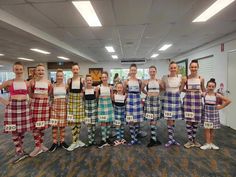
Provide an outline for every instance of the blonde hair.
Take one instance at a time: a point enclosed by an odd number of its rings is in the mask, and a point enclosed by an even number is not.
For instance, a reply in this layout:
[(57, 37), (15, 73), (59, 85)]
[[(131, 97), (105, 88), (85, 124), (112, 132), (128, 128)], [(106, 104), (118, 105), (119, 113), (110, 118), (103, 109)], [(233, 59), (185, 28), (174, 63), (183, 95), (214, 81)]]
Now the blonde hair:
[(36, 68), (41, 66), (45, 68), (45, 65), (41, 63), (40, 63), (36, 65)]
[(118, 85), (122, 85), (123, 88), (124, 86), (122, 82), (117, 82), (115, 85), (116, 88)]
[(62, 72), (63, 74), (63, 69), (59, 68), (58, 68), (56, 72), (56, 74)]

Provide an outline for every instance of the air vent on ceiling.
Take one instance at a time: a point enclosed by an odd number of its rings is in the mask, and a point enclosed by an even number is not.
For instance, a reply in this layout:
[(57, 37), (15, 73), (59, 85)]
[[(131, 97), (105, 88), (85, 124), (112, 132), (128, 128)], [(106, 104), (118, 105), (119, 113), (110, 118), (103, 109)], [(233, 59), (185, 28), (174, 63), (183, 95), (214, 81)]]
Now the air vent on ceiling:
[(134, 63), (135, 64), (145, 64), (146, 63), (146, 59), (144, 58), (131, 58), (127, 59), (121, 59), (121, 62), (120, 60), (121, 64), (125, 64), (129, 65)]

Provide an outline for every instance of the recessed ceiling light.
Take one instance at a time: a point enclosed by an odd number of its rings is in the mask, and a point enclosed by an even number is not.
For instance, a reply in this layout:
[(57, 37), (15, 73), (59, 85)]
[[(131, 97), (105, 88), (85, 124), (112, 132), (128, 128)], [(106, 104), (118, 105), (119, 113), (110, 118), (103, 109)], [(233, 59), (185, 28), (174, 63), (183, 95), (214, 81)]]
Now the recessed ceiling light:
[(112, 55), (113, 60), (114, 59), (118, 59), (118, 56), (116, 55)]
[(90, 1), (72, 1), (73, 4), (80, 13), (85, 20), (91, 28), (92, 27), (101, 27), (102, 25)]
[(0, 56), (4, 56), (4, 54), (0, 53)]
[(164, 51), (168, 49), (168, 48), (172, 46), (172, 44), (166, 44), (162, 46), (159, 50), (160, 51)]
[(196, 18), (191, 22), (204, 22), (206, 21), (219, 12), (230, 4), (236, 0), (218, 0), (216, 1), (212, 4), (212, 5)]
[(114, 53), (115, 51), (113, 47), (111, 46), (105, 46), (106, 50), (110, 53)]
[(57, 58), (68, 61), (69, 60), (71, 60), (69, 58), (61, 56), (57, 56)]
[(22, 57), (18, 57), (17, 59), (27, 61), (34, 61), (34, 59), (31, 59)]
[(50, 52), (39, 49), (35, 48), (31, 48), (30, 50), (44, 54), (50, 54)]
[(160, 54), (155, 53), (157, 54), (153, 54), (151, 57), (151, 58), (155, 58)]

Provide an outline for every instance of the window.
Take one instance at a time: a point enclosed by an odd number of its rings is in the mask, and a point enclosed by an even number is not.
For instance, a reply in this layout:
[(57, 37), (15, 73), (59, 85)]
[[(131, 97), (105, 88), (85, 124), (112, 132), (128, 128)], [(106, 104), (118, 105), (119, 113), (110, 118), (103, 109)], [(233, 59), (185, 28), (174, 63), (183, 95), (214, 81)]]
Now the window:
[(215, 75), (213, 71), (214, 64), (213, 59), (214, 59), (213, 56), (209, 56), (211, 57), (207, 57), (203, 59), (200, 59), (198, 60), (199, 66), (198, 74), (204, 78), (205, 82), (205, 85), (207, 81), (211, 79), (209, 78), (215, 78)]
[(15, 76), (14, 72), (0, 72), (0, 81), (1, 83), (8, 80), (13, 79)]

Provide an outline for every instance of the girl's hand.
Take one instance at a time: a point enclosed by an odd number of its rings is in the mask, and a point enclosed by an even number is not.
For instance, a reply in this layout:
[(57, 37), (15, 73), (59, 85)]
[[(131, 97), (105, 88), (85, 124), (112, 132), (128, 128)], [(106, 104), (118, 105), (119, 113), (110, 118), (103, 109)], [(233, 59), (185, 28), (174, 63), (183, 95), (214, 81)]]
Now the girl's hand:
[(1, 103), (5, 106), (9, 105), (9, 100), (8, 100), (1, 98), (0, 99), (0, 103)]
[(80, 96), (83, 98), (84, 95), (82, 91), (80, 94)]
[(5, 106), (8, 106), (10, 102), (8, 101), (10, 100), (6, 100)]
[(221, 110), (223, 107), (222, 105), (218, 105), (216, 106), (217, 110)]

